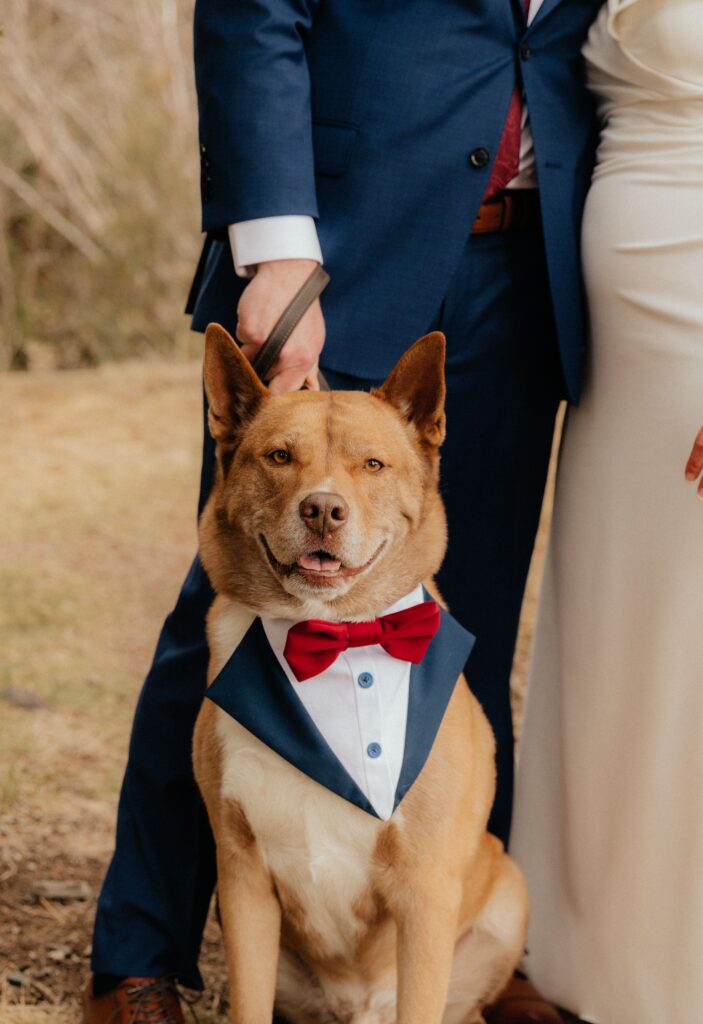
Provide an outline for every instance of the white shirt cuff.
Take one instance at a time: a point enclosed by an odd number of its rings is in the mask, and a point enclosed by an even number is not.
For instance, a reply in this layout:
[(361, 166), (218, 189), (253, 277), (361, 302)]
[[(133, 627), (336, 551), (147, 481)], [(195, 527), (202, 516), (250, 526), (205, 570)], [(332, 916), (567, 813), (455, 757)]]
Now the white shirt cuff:
[(285, 259), (304, 259), (315, 260), (321, 264), (323, 260), (314, 219), (305, 215), (285, 215), (253, 219), (229, 225), (228, 231), (236, 275), (246, 278), (253, 276), (255, 266), (263, 262)]

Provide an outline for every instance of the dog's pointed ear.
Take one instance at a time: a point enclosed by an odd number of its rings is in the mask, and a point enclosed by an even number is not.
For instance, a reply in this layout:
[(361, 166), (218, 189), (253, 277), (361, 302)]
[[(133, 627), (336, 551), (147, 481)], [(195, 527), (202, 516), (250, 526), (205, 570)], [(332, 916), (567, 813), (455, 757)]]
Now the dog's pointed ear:
[(415, 428), (422, 442), (432, 448), (437, 448), (442, 444), (445, 434), (445, 405), (446, 389), (444, 367), (446, 348), (445, 336), (441, 332), (435, 331), (420, 338), (401, 358), (380, 388), (373, 393), (394, 405)]
[(228, 332), (218, 324), (212, 323), (207, 328), (205, 338), (204, 369), (204, 384), (209, 406), (208, 417), (211, 435), (217, 444), (231, 444), (235, 442), (243, 425), (253, 417), (262, 401), (268, 394), (268, 390), (260, 381), (252, 367)]

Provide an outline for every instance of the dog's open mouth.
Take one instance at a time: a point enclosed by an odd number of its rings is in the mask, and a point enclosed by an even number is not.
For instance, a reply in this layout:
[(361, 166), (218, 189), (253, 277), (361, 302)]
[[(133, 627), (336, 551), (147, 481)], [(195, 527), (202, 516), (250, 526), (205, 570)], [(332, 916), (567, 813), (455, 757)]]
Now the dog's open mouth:
[(332, 554), (324, 549), (319, 549), (309, 553), (301, 554), (296, 562), (287, 564), (279, 561), (274, 555), (264, 535), (260, 534), (260, 538), (270, 564), (278, 575), (287, 576), (298, 574), (308, 582), (320, 585), (325, 585), (356, 576), (368, 569), (378, 556), (385, 545), (385, 540), (381, 543), (369, 560), (359, 566), (354, 567), (346, 565)]
[(299, 557), (297, 564), (298, 567), (307, 571), (329, 573), (337, 573), (341, 568), (341, 560), (335, 559), (333, 555), (323, 549), (308, 554), (304, 554)]

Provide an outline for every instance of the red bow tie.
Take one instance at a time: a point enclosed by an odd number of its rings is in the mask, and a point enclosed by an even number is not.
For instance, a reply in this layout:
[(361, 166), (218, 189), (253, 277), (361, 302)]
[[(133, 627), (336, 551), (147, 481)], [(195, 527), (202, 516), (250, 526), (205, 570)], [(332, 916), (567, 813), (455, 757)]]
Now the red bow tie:
[(390, 655), (400, 660), (416, 663), (421, 661), (440, 624), (440, 612), (437, 602), (430, 600), (367, 622), (332, 622), (321, 620), (308, 620), (297, 623), (289, 629), (283, 654), (296, 678), (301, 682), (321, 673), (333, 663), (341, 652), (351, 647), (360, 647), (378, 644)]

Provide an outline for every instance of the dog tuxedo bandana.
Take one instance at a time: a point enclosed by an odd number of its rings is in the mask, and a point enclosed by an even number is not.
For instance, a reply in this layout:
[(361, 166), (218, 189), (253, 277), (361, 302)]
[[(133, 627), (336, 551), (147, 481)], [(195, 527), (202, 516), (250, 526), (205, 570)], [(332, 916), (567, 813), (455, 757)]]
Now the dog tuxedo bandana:
[(426, 762), (458, 678), (475, 640), (419, 586), (373, 623), (296, 623), (279, 619), (256, 619), (208, 690), (206, 696), (287, 761), (331, 791), (378, 818), (389, 819)]

